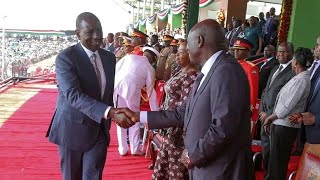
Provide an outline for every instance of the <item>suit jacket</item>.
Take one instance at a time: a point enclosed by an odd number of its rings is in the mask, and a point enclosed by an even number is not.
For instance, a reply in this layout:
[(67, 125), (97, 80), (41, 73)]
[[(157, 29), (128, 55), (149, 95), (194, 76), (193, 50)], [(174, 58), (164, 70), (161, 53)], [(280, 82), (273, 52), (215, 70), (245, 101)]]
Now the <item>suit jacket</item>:
[(259, 74), (259, 83), (258, 98), (261, 99), (261, 97), (262, 93), (266, 86), (272, 69), (279, 64), (278, 60), (274, 57), (269, 61), (261, 68), (261, 67), (264, 63), (265, 62), (261, 62), (258, 64), (257, 65), (259, 68), (260, 69)]
[(109, 131), (111, 123), (111, 120), (102, 120), (105, 112), (108, 106), (113, 106), (113, 94), (115, 67), (116, 60), (113, 54), (103, 49), (99, 49), (98, 52), (102, 62), (105, 73), (106, 81), (106, 85), (103, 98), (102, 99), (98, 80), (94, 68), (85, 52), (79, 43), (66, 49), (57, 56), (56, 61), (56, 71), (58, 86), (58, 96), (56, 108), (51, 124), (48, 130), (49, 141), (58, 145), (67, 147), (73, 150), (82, 151), (87, 151), (94, 145), (103, 126), (106, 130), (103, 131), (107, 133), (109, 141)]
[(271, 115), (273, 112), (274, 107), (277, 96), (283, 86), (295, 75), (292, 70), (291, 63), (287, 66), (287, 67), (278, 74), (273, 81), (272, 84), (270, 84), (273, 74), (276, 72), (279, 67), (279, 65), (275, 66), (272, 70), (269, 76), (266, 87), (262, 95), (261, 100), (260, 111), (266, 112), (267, 116)]
[(229, 40), (229, 47), (233, 47), (233, 46), (235, 42), (238, 37), (238, 36), (242, 31), (241, 26), (237, 27), (239, 28), (234, 28), (232, 31), (232, 33)]
[(107, 51), (112, 52), (110, 53), (114, 53), (115, 49), (114, 44), (113, 42), (107, 49)]
[(266, 39), (275, 38), (277, 36), (277, 32), (279, 23), (279, 18), (276, 16), (272, 17), (271, 17), (266, 21), (265, 25), (265, 29), (264, 30), (265, 34), (268, 38)]
[(163, 128), (175, 126), (183, 127), (185, 135), (184, 142), (190, 158), (194, 166), (192, 175), (195, 180), (199, 179), (218, 180), (224, 179), (233, 180), (246, 180), (251, 179), (251, 169), (252, 163), (250, 129), (250, 109), (249, 84), (245, 72), (238, 62), (229, 54), (222, 52), (215, 61), (206, 77), (196, 93), (196, 89), (195, 85), (188, 98), (187, 102), (173, 111), (148, 112), (148, 124), (150, 128)]
[(314, 81), (314, 86), (310, 88), (314, 88), (310, 91), (314, 93), (310, 94), (310, 99), (308, 103), (308, 106), (307, 111), (311, 113), (316, 116), (315, 117), (316, 121), (314, 125), (310, 126), (305, 126), (306, 130), (306, 134), (307, 142), (311, 143), (312, 144), (320, 144), (320, 68), (318, 67), (314, 75), (311, 80), (311, 82)]

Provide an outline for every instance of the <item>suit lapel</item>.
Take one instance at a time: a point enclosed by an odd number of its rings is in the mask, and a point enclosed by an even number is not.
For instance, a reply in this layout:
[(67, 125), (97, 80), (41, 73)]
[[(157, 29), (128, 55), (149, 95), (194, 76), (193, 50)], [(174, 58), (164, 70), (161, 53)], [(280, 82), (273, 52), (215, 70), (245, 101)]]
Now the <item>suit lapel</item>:
[[(277, 75), (271, 84), (270, 87), (272, 87), (283, 75), (292, 70), (291, 63), (284, 69), (284, 70)], [(278, 65), (277, 67), (279, 67)]]
[[(206, 77), (200, 86), (198, 92), (196, 89), (196, 87), (194, 87), (191, 95), (190, 96), (191, 98), (188, 104), (187, 105), (187, 116), (185, 130), (186, 130), (190, 121), (190, 119), (194, 106), (202, 92), (204, 90), (208, 83), (211, 78), (214, 71), (214, 70), (221, 61), (226, 55), (227, 54), (223, 51), (217, 58), (216, 60), (210, 69)], [(195, 93), (196, 90), (197, 92)]]
[[(81, 69), (81, 71), (85, 71), (87, 73), (84, 73), (89, 75), (87, 76), (92, 76), (92, 80), (94, 81), (95, 87), (100, 87), (99, 84), (96, 73), (95, 72), (94, 68), (88, 56), (84, 50), (81, 46), (79, 42), (78, 44), (77, 47), (78, 55), (78, 59)], [(100, 98), (101, 96), (101, 91), (97, 91), (97, 92), (99, 95)]]
[(314, 87), (314, 92), (313, 90), (312, 96), (310, 100), (311, 103), (318, 92), (319, 94), (318, 90), (319, 92), (320, 86), (320, 68), (319, 66), (314, 74), (314, 76), (313, 76), (311, 81), (316, 81), (316, 83)]

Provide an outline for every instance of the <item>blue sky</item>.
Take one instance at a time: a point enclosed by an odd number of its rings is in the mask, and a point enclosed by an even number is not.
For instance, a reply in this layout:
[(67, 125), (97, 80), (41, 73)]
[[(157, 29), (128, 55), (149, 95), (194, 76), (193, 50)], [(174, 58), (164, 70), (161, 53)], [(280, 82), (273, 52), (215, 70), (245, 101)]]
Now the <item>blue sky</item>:
[(118, 0), (43, 0), (1, 0), (0, 9), (0, 28), (2, 28), (4, 23), (3, 17), (7, 16), (5, 20), (5, 27), (12, 29), (21, 29), (44, 30), (64, 30), (66, 29), (71, 30), (75, 29), (75, 22), (77, 15), (83, 12), (88, 11), (93, 13), (100, 19), (103, 29), (105, 35), (110, 32), (124, 31), (126, 26), (129, 22), (129, 13), (117, 5), (114, 1), (120, 1)]

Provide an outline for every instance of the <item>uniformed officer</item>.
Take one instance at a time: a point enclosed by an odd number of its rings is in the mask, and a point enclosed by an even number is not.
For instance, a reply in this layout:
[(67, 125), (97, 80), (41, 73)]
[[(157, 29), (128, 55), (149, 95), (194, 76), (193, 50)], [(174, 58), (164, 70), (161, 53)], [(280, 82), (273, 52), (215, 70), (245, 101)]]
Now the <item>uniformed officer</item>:
[(259, 68), (257, 67), (252, 63), (248, 61), (246, 61), (246, 58), (248, 58), (250, 54), (250, 51), (253, 47), (252, 43), (251, 43), (247, 40), (242, 38), (238, 38), (235, 42), (233, 48), (234, 49), (235, 57), (241, 65), (245, 71), (247, 75), (249, 81), (250, 89), (250, 100), (251, 104), (252, 118), (256, 120), (258, 113), (258, 107), (257, 102), (258, 96), (259, 76)]
[(132, 41), (132, 43), (131, 41), (133, 48), (134, 46), (134, 49), (132, 53), (136, 55), (140, 55), (143, 56), (143, 54), (142, 47), (146, 44), (148, 36), (144, 33), (134, 28), (133, 27), (133, 31), (130, 37), (131, 37)]
[(115, 46), (116, 46), (120, 45), (119, 46), (118, 48), (117, 46), (114, 52), (117, 62), (126, 55), (123, 44), (124, 38), (124, 37), (128, 37), (128, 34), (123, 32), (120, 32), (118, 37), (116, 37), (115, 42)]
[[(123, 45), (125, 47), (126, 55), (116, 64), (116, 68), (114, 88), (114, 104), (118, 107), (127, 107), (134, 111), (140, 111), (141, 97), (149, 104), (150, 110), (154, 111), (158, 111), (157, 99), (156, 94), (154, 90), (154, 69), (149, 62), (147, 57), (134, 54), (133, 51), (134, 47), (132, 46), (132, 42), (130, 38), (125, 37)], [(132, 155), (139, 155), (143, 154), (142, 150), (140, 146), (140, 123), (138, 123), (129, 128), (129, 134), (130, 150)], [(124, 129), (117, 125), (117, 134), (119, 146), (118, 149), (120, 155), (126, 155), (129, 149), (127, 142), (127, 129)], [(146, 95), (142, 97), (142, 93)]]
[(168, 57), (166, 62), (165, 69), (163, 77), (165, 81), (169, 80), (171, 78), (172, 70), (173, 69), (177, 68), (177, 64), (175, 60), (177, 55), (178, 45), (179, 41), (175, 39), (173, 39), (170, 44), (171, 52), (171, 53)]
[(164, 75), (166, 63), (169, 56), (172, 52), (172, 49), (170, 47), (171, 41), (174, 39), (173, 36), (168, 35), (164, 35), (163, 37), (164, 47), (161, 51), (160, 54), (160, 56), (158, 60), (156, 71), (156, 78), (160, 80), (162, 80), (164, 79)]

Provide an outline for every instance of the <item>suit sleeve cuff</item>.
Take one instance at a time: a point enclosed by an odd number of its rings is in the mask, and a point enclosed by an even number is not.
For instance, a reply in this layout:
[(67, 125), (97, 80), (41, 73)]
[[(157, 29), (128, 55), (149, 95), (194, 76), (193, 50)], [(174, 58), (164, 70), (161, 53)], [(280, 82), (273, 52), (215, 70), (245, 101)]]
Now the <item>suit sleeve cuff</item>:
[(104, 114), (104, 119), (109, 119), (110, 117), (108, 115), (111, 108), (111, 106), (108, 106)]
[(147, 111), (141, 111), (140, 114), (140, 123), (145, 124), (147, 124), (148, 123), (147, 118)]

